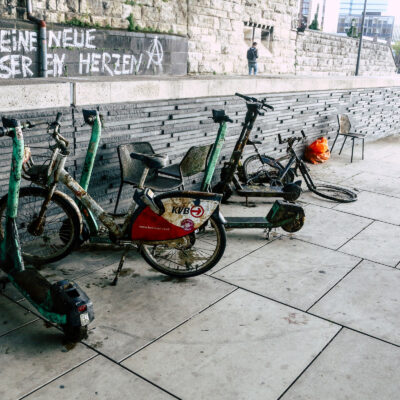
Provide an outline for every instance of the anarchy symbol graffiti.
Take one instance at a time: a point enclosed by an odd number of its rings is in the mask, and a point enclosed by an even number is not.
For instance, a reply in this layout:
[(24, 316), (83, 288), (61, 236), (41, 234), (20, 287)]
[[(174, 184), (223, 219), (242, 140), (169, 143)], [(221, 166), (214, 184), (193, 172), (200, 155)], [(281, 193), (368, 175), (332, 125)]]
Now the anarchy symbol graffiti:
[(145, 52), (147, 52), (149, 58), (147, 66), (148, 70), (152, 63), (153, 64), (158, 67), (162, 68), (163, 54), (163, 48), (161, 43), (158, 39), (158, 37), (155, 37), (151, 44), (149, 50)]

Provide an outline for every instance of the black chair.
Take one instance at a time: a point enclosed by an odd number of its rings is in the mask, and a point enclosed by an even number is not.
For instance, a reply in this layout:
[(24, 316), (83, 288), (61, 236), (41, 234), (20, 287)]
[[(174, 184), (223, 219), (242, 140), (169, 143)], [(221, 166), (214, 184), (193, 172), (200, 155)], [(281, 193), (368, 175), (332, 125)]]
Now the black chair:
[[(184, 178), (195, 175), (205, 170), (207, 163), (207, 159), (211, 149), (212, 145), (206, 145), (204, 146), (195, 146), (191, 147), (183, 158), (180, 163), (174, 164), (164, 168), (158, 169), (150, 169), (145, 182), (145, 187), (160, 192), (178, 189), (184, 189)], [(117, 150), (120, 164), (121, 177), (121, 181), (114, 210), (115, 215), (116, 214), (124, 183), (137, 188), (145, 167), (141, 161), (133, 159), (130, 155), (132, 153), (139, 153), (152, 155), (156, 153), (149, 142), (138, 142), (135, 143), (119, 145)]]
[(338, 131), (331, 149), (331, 153), (332, 153), (338, 137), (340, 135), (344, 135), (344, 140), (341, 147), (339, 154), (340, 155), (346, 142), (347, 138), (352, 138), (352, 142), (351, 163), (353, 160), (354, 146), (354, 142), (357, 138), (362, 141), (362, 158), (364, 161), (364, 149), (365, 143), (364, 145), (366, 135), (354, 133), (350, 131), (351, 129), (351, 123), (349, 117), (345, 114), (338, 114), (338, 122), (339, 124)]

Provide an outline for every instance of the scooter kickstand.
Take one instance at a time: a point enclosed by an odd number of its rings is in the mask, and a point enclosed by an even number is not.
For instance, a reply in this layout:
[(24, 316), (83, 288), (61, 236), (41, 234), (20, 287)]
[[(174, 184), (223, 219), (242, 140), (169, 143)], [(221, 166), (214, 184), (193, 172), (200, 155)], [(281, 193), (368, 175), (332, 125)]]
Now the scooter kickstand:
[(267, 240), (270, 240), (270, 234), (272, 230), (272, 228), (265, 228), (264, 233), (265, 231), (265, 237), (266, 235), (265, 239)]
[(123, 267), (126, 257), (127, 254), (129, 250), (129, 248), (127, 245), (124, 249), (123, 253), (120, 260), (119, 265), (116, 272), (114, 279), (110, 285), (112, 286), (116, 286), (118, 281), (119, 275)]

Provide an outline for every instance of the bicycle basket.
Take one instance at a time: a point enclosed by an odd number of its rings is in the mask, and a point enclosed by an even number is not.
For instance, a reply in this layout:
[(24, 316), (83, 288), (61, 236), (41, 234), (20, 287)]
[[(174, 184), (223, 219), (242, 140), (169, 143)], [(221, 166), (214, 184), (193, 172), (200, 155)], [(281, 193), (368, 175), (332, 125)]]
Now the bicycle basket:
[[(55, 158), (55, 154), (47, 147), (27, 147), (27, 145), (24, 149), (24, 154), (22, 170), (22, 177), (27, 180), (32, 181), (39, 184), (46, 185), (49, 177), (53, 171)], [(33, 150), (35, 154), (31, 154)]]

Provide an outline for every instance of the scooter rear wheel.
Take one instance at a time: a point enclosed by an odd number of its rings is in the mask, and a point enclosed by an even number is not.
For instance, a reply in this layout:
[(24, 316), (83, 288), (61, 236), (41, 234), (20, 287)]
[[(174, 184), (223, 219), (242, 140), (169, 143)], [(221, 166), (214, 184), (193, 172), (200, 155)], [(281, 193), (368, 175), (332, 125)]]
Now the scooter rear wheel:
[(224, 226), (220, 220), (212, 216), (202, 227), (193, 234), (187, 235), (185, 242), (175, 247), (167, 244), (151, 245), (142, 244), (141, 249), (141, 253), (146, 262), (160, 272), (173, 277), (182, 278), (190, 277), (202, 274), (209, 270), (217, 264), (223, 255), (226, 247), (226, 234)]

